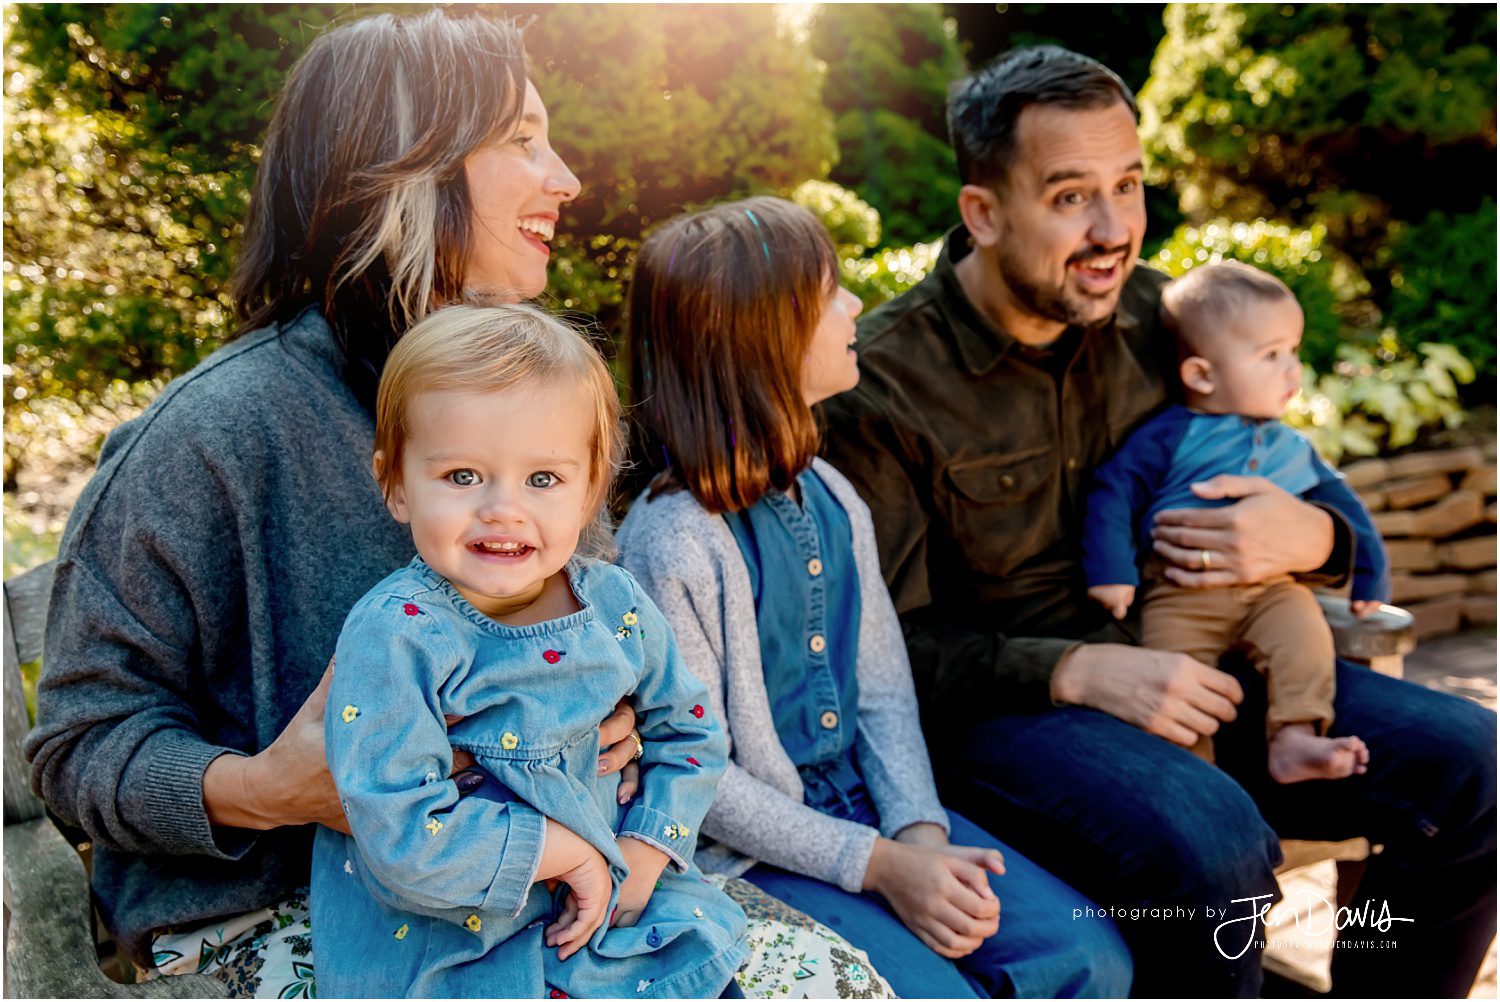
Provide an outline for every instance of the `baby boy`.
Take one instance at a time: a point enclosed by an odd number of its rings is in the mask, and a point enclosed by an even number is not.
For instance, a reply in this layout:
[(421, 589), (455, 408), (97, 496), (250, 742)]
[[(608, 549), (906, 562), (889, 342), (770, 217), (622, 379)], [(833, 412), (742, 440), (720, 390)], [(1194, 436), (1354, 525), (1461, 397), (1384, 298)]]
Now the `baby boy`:
[[(1333, 720), (1335, 650), (1330, 630), (1311, 591), (1287, 575), (1242, 585), (1195, 589), (1178, 587), (1163, 575), (1164, 562), (1149, 549), (1154, 516), (1165, 509), (1224, 505), (1230, 500), (1201, 500), (1190, 487), (1223, 474), (1262, 477), (1303, 500), (1324, 504), (1341, 514), (1353, 530), (1356, 554), (1350, 606), (1357, 616), (1369, 615), (1388, 595), (1389, 579), (1383, 544), (1363, 504), (1302, 436), (1278, 420), (1300, 387), (1302, 368), (1297, 356), (1304, 319), (1293, 293), (1275, 277), (1236, 261), (1197, 267), (1164, 288), (1161, 303), (1162, 322), (1177, 337), (1185, 405), (1171, 405), (1138, 428), (1115, 455), (1097, 470), (1085, 521), (1084, 566), (1089, 595), (1121, 619), (1132, 603), (1141, 577), (1145, 579), (1141, 603), (1142, 645), (1182, 653), (1213, 666), (1228, 649), (1245, 651), (1267, 679), (1268, 772), (1280, 783), (1342, 778), (1365, 771), (1370, 753), (1358, 737), (1326, 737)], [(1212, 761), (1212, 744), (1205, 736), (1193, 750)], [(1199, 556), (1204, 570), (1211, 568), (1213, 552), (1204, 549)], [(1138, 572), (1137, 556), (1144, 546), (1146, 560)]]

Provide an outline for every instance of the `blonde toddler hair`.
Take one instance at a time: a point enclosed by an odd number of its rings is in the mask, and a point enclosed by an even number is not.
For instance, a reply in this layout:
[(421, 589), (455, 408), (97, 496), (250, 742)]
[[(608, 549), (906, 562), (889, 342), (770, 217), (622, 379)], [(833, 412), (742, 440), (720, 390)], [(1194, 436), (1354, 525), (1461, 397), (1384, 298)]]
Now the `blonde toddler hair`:
[(591, 505), (597, 512), (580, 537), (579, 553), (608, 560), (614, 552), (607, 502), (609, 489), (624, 460), (624, 439), (620, 402), (609, 369), (588, 338), (569, 324), (535, 306), (516, 304), (500, 306), (449, 306), (432, 313), (402, 336), (389, 356), (380, 381), (376, 403), (375, 450), (384, 456), (376, 481), (387, 501), (400, 481), (410, 402), (416, 394), (429, 391), (491, 392), (554, 380), (572, 382), (584, 391), (595, 419), (589, 466)]

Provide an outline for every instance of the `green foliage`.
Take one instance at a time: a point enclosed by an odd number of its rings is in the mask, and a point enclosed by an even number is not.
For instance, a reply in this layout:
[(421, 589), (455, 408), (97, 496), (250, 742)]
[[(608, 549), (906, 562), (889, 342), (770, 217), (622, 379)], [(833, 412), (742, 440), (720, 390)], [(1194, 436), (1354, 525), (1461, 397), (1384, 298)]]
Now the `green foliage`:
[(945, 5), (956, 20), (957, 30), (965, 58), (971, 67), (979, 68), (1011, 48), (1052, 43), (1092, 57), (1114, 70), (1131, 89), (1137, 90), (1148, 80), (1152, 57), (1164, 33), (1162, 15), (1165, 5), (1152, 3), (1073, 5), (1052, 3), (1017, 3), (995, 4), (956, 3)]
[(861, 299), (867, 311), (916, 285), (935, 265), (942, 248), (942, 240), (938, 239), (924, 244), (916, 244), (910, 247), (888, 248), (877, 252), (869, 258), (850, 258), (841, 261), (843, 284)]
[(4, 527), (4, 543), (3, 576), (7, 579), (56, 557), (58, 551), (59, 533), (34, 528), (13, 502), (13, 495), (5, 493), (3, 503)]
[(1181, 226), (1153, 257), (1154, 265), (1171, 275), (1180, 276), (1195, 266), (1233, 258), (1276, 275), (1293, 291), (1302, 307), (1305, 319), (1303, 357), (1318, 371), (1331, 371), (1339, 344), (1357, 335), (1355, 324), (1371, 315), (1368, 300), (1369, 286), (1355, 265), (1326, 244), (1326, 229), (1319, 224), (1306, 229), (1260, 220), (1250, 224), (1219, 219), (1200, 226)]
[(224, 287), (230, 268), (229, 247), (239, 232), (260, 123), (290, 59), (277, 33), (297, 37), (303, 25), (327, 19), (317, 8), (281, 8), (269, 15), (244, 7), (20, 5), (7, 7), (5, 268), (6, 484), (36, 434), (19, 420), (33, 399), (66, 396), (87, 403), (100, 402), (115, 383), (148, 383), (185, 370), (218, 344), (230, 329), (232, 312)]
[[(1490, 134), (1493, 152), (1495, 9), (1461, 9), (1446, 5), (1326, 5), (1172, 4), (1164, 16), (1167, 33), (1155, 57), (1151, 79), (1141, 93), (1143, 140), (1155, 171), (1169, 171), (1188, 206), (1213, 210), (1243, 199), (1250, 211), (1232, 213), (1240, 217), (1311, 210), (1308, 196), (1327, 187), (1346, 187), (1383, 195), (1387, 186), (1411, 181), (1397, 171), (1408, 157), (1429, 155), (1435, 147)], [(1371, 155), (1397, 153), (1396, 162), (1370, 164)], [(1419, 136), (1421, 149), (1408, 149), (1404, 139)]]
[[(1175, 186), (1187, 221), (1276, 219), (1297, 230), (1321, 233), (1321, 253), (1337, 266), (1323, 271), (1336, 286), (1323, 293), (1288, 278), (1308, 311), (1310, 348), (1316, 365), (1327, 366), (1336, 339), (1363, 330), (1394, 331), (1399, 346), (1427, 341), (1451, 344), (1475, 362), (1484, 378), (1471, 391), (1481, 396), (1493, 390), (1495, 367), (1495, 8), (1491, 6), (1173, 4), (1165, 14), (1166, 35), (1157, 51), (1150, 80), (1141, 92), (1142, 132), (1151, 180)], [(1330, 327), (1314, 314), (1326, 304), (1340, 320)], [(1351, 282), (1365, 290), (1346, 295)]]
[[(226, 284), (262, 136), (285, 74), (324, 24), (377, 10), (425, 5), (283, 7), (104, 4), (7, 6), (5, 263), (6, 481), (14, 486), (16, 465), (36, 438), (21, 420), (35, 400), (63, 396), (85, 403), (103, 400), (117, 384), (153, 386), (187, 369), (220, 343), (234, 325)], [(822, 68), (773, 7), (630, 8), (557, 5), (526, 33), (534, 78), (549, 107), (554, 142), (583, 183), (584, 196), (564, 211), (548, 300), (553, 306), (589, 314), (613, 331), (631, 255), (645, 228), (688, 207), (755, 192), (790, 190), (804, 179), (825, 177), (836, 155), (832, 118), (818, 100)], [(530, 21), (535, 9), (516, 7), (515, 14)]]
[(953, 22), (938, 4), (823, 5), (812, 30), (812, 51), (828, 65), (821, 98), (835, 116), (840, 159), (831, 179), (856, 191), (877, 210), (884, 224), (886, 244), (892, 246), (933, 239), (953, 224), (959, 182), (946, 128), (947, 85), (964, 74)]
[(1343, 344), (1338, 350), (1339, 359), (1333, 372), (1319, 375), (1310, 367), (1305, 368), (1303, 389), (1285, 419), (1308, 435), (1322, 456), (1334, 462), (1347, 455), (1366, 456), (1412, 444), (1422, 430), (1458, 427), (1464, 416), (1457, 385), (1474, 380), (1474, 368), (1451, 344), (1422, 343), (1416, 353), (1397, 354), (1393, 339), (1387, 336), (1375, 351)]
[(1440, 341), (1453, 345), (1481, 372), (1493, 379), (1496, 361), (1496, 280), (1495, 241), (1497, 224), (1495, 201), (1487, 199), (1476, 213), (1461, 214), (1434, 213), (1418, 224), (1394, 227), (1389, 260), (1391, 293), (1385, 319), (1407, 340)]
[(881, 232), (881, 219), (878, 212), (854, 193), (830, 181), (809, 180), (798, 186), (790, 195), (790, 200), (806, 208), (819, 218), (830, 234), (841, 258), (858, 257), (868, 248), (879, 243)]

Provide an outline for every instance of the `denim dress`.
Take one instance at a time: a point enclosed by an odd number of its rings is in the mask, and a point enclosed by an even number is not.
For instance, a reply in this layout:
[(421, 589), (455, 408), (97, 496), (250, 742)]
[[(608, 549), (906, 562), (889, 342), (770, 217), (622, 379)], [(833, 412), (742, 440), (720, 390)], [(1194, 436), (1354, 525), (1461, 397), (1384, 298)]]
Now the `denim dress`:
[(778, 737), (802, 780), (805, 804), (823, 813), (878, 828), (880, 817), (860, 771), (856, 749), (859, 697), (857, 671), (860, 593), (848, 583), (857, 579), (848, 515), (814, 470), (808, 469), (797, 478), (801, 504), (783, 492), (770, 492), (749, 508), (724, 515), (744, 558), (755, 606), (767, 692)]
[[(372, 589), (351, 611), (340, 638), (325, 720), (326, 753), (354, 838), (320, 827), (315, 843), (310, 899), (320, 992), (326, 996), (565, 997), (716, 997), (747, 958), (744, 915), (738, 906), (703, 879), (691, 862), (697, 831), (726, 763), (726, 743), (703, 688), (682, 662), (668, 625), (628, 572), (614, 565), (575, 559), (566, 572), (581, 611), (560, 619), (514, 628), (481, 614), (419, 557)], [(562, 963), (543, 941), (543, 928), (557, 917), (565, 892), (534, 888), (547, 816), (580, 835), (604, 855), (612, 875), (611, 915), (627, 870), (615, 837), (636, 837), (663, 851), (671, 860), (636, 926), (598, 929), (586, 947)], [(624, 809), (616, 803), (619, 776), (597, 776), (598, 725), (626, 694), (632, 698), (645, 744), (639, 796)], [(454, 748), (468, 751), (496, 779), (464, 798), (450, 777)], [(448, 728), (444, 714), (463, 718)]]

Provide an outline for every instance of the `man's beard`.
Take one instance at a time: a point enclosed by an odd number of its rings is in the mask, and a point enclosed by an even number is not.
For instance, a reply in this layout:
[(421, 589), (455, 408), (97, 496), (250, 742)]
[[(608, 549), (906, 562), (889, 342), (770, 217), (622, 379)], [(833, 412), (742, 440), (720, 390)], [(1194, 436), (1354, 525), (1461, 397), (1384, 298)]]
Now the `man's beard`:
[[(997, 261), (999, 273), (1006, 287), (1019, 303), (1036, 315), (1071, 326), (1097, 328), (1105, 325), (1113, 318), (1123, 286), (1123, 281), (1108, 293), (1096, 297), (1083, 293), (1068, 294), (1066, 279), (1056, 286), (1046, 286), (1031, 279), (1022, 267), (1022, 254), (1014, 254), (1007, 241), (1001, 241)], [(1127, 272), (1133, 260), (1128, 245), (1111, 248), (1093, 246), (1072, 255), (1065, 264), (1065, 269), (1078, 260), (1124, 252), (1121, 267)], [(1100, 304), (1107, 304), (1107, 309), (1100, 312)]]

